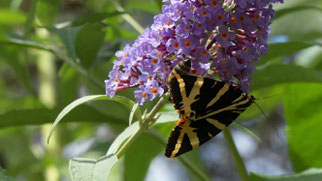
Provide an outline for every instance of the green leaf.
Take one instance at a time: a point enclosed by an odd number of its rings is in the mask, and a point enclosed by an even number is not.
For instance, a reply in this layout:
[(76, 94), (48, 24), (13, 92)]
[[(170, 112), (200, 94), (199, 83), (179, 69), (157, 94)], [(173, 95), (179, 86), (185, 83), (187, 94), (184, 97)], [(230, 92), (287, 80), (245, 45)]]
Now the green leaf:
[(156, 124), (158, 124), (170, 122), (177, 121), (179, 120), (179, 116), (178, 113), (177, 113), (174, 111), (168, 111), (164, 112), (161, 112), (161, 116), (159, 118), (156, 122)]
[[(271, 26), (272, 31), (271, 32), (271, 36), (281, 36), (279, 35), (287, 36), (288, 39), (292, 41), (299, 41), (303, 42), (304, 41), (309, 42), (307, 41), (317, 42), (317, 39), (321, 38), (322, 31), (321, 33), (322, 26), (321, 11), (317, 11), (313, 9), (307, 9), (304, 11), (295, 11), (292, 13), (288, 13), (274, 21), (274, 22)], [(312, 6), (319, 7), (316, 2), (312, 2)], [(294, 8), (301, 8), (302, 4), (298, 6)], [(308, 16), (310, 20), (309, 22), (308, 20)], [(294, 23), (294, 20), (296, 20), (296, 23)], [(304, 7), (307, 5), (303, 5)]]
[(253, 132), (247, 128), (241, 125), (234, 122), (231, 124), (231, 125), (236, 127), (247, 133), (254, 138), (260, 142), (262, 142), (262, 140)]
[(255, 78), (254, 79), (254, 80), (250, 86), (250, 89), (253, 90), (263, 88), (280, 84), (285, 83), (306, 82), (322, 82), (322, 77), (319, 73), (312, 69), (302, 67), (297, 65), (291, 64), (273, 64), (265, 67), (254, 72), (251, 77)]
[(10, 97), (4, 98), (1, 99), (0, 110), (0, 115), (1, 115), (8, 112), (8, 111), (17, 110), (17, 105), (19, 105), (19, 110), (28, 110), (32, 109), (43, 108), (43, 104), (39, 101), (39, 99), (35, 97), (32, 95), (33, 96), (21, 97), (14, 98)]
[(267, 55), (263, 56), (262, 55), (260, 62), (256, 65), (261, 65), (269, 61), (270, 60), (280, 57), (287, 56), (291, 55), (299, 51), (310, 47), (314, 45), (313, 44), (301, 42), (286, 42), (284, 43), (279, 43), (269, 44), (268, 50), (269, 50)]
[(35, 41), (27, 39), (21, 38), (23, 37), (15, 36), (11, 36), (1, 37), (0, 35), (0, 44), (10, 45), (23, 46), (21, 47), (34, 48), (49, 51), (51, 51), (50, 47), (47, 45), (40, 42)]
[[(62, 108), (49, 109), (45, 108), (40, 108), (36, 109), (30, 109), (16, 110), (8, 111), (4, 113), (0, 114), (0, 128), (16, 126), (37, 125), (41, 125), (47, 123), (52, 123), (55, 118)], [(89, 106), (85, 105), (81, 105), (72, 111), (61, 120), (65, 122), (99, 122), (103, 123), (105, 122), (120, 125), (126, 126), (127, 124), (126, 122), (115, 117), (108, 115), (102, 113)]]
[(8, 25), (19, 24), (23, 24), (25, 22), (26, 18), (26, 16), (22, 13), (18, 11), (14, 11), (9, 9), (0, 9), (0, 25)]
[[(124, 169), (124, 173), (126, 173), (126, 180), (131, 181), (140, 181), (144, 180), (150, 164), (154, 157), (158, 155), (164, 148), (164, 145), (160, 144), (159, 142), (149, 135), (145, 134), (142, 134), (130, 147), (126, 152), (124, 156), (125, 156)], [(133, 163), (137, 163), (138, 164), (133, 164)]]
[(7, 174), (5, 170), (3, 170), (0, 166), (0, 180), (3, 181), (12, 181), (12, 180)]
[(140, 122), (135, 122), (128, 127), (120, 134), (118, 136), (114, 141), (107, 151), (107, 155), (112, 154), (116, 154), (117, 152), (126, 141), (133, 135), (137, 132), (138, 132), (140, 128), (139, 123)]
[(39, 1), (37, 5), (37, 16), (40, 22), (43, 26), (52, 26), (55, 22), (59, 12), (60, 8), (61, 0), (37, 0)]
[(322, 169), (318, 169), (312, 168), (311, 169), (304, 171), (303, 172), (291, 175), (284, 175), (278, 176), (264, 175), (253, 173), (251, 173), (250, 177), (250, 181), (318, 181), (322, 180)]
[(134, 115), (136, 115), (136, 119), (140, 121), (141, 123), (142, 121), (142, 114), (138, 103), (134, 104), (134, 105), (130, 113), (129, 120), (129, 125), (131, 125), (133, 120)]
[(110, 172), (113, 167), (118, 160), (118, 158), (114, 155), (108, 155), (96, 160), (92, 159), (80, 158), (75, 158), (70, 161), (69, 167), (71, 176), (73, 181), (79, 181), (83, 180), (90, 181), (107, 181), (109, 178)]
[(24, 87), (28, 92), (31, 95), (35, 95), (33, 91), (32, 85), (31, 82), (31, 78), (28, 71), (28, 67), (26, 62), (22, 60), (21, 55), (21, 54), (18, 50), (20, 49), (16, 47), (3, 47), (1, 53), (4, 58), (2, 60), (7, 64), (8, 64), (14, 73), (17, 79)]
[(59, 89), (60, 87), (59, 93), (60, 105), (66, 106), (64, 105), (66, 105), (75, 99), (77, 95), (78, 81), (78, 74), (76, 70), (70, 66), (69, 65), (68, 63), (64, 63), (62, 67), (59, 72), (60, 81), (59, 82)]
[(319, 6), (315, 6), (303, 4), (301, 5), (295, 6), (293, 7), (285, 8), (278, 10), (274, 13), (276, 13), (274, 20), (275, 20), (282, 17), (283, 16), (287, 14), (293, 13), (298, 11), (309, 10), (316, 10), (322, 12), (322, 8), (318, 7)]
[(284, 96), (284, 102), (285, 118), (287, 122), (286, 132), (288, 140), (290, 156), (294, 170), (298, 172), (307, 169), (311, 167), (322, 167), (322, 157), (321, 153), (322, 147), (322, 142), (318, 140), (322, 137), (322, 126), (321, 122), (322, 118), (322, 106), (321, 102), (322, 98), (322, 84), (307, 84), (301, 83), (303, 84), (293, 84), (286, 87), (285, 92), (288, 92)]
[(92, 95), (90, 96), (86, 96), (78, 99), (74, 101), (64, 108), (59, 114), (55, 120), (52, 126), (47, 139), (47, 142), (49, 142), (49, 140), (54, 130), (60, 121), (72, 110), (76, 107), (80, 105), (91, 101), (106, 100), (111, 101), (115, 101), (123, 104), (127, 106), (130, 110), (134, 104), (134, 102), (129, 99), (120, 96), (116, 96), (112, 98), (108, 97), (105, 95)]
[(57, 29), (59, 28), (53, 28), (52, 30), (62, 41), (67, 51), (68, 56), (72, 58), (75, 62), (77, 61), (77, 57), (75, 48), (75, 44), (76, 38), (79, 32), (82, 28), (84, 26), (78, 26), (74, 27), (70, 27), (64, 28)]
[(77, 35), (75, 43), (76, 53), (77, 55), (80, 59), (82, 65), (88, 69), (89, 69), (95, 60), (100, 48), (101, 48), (104, 42), (105, 32), (102, 27), (99, 23), (94, 23), (90, 24), (87, 24), (81, 29)]
[(77, 26), (82, 25), (88, 23), (92, 23), (99, 22), (107, 18), (120, 15), (124, 13), (125, 12), (119, 12), (115, 11), (115, 12), (96, 13), (91, 13), (83, 16), (73, 21), (72, 24), (73, 26)]

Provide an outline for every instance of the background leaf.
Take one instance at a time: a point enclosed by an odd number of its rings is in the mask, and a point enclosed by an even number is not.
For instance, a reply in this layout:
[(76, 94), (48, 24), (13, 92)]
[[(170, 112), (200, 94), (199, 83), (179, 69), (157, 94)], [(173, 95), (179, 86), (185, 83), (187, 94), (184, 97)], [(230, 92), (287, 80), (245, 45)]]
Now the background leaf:
[(320, 169), (316, 169), (312, 168), (314, 169), (310, 169), (297, 174), (289, 175), (275, 176), (263, 175), (259, 174), (251, 173), (250, 177), (250, 181), (318, 181), (322, 179), (322, 170)]
[(150, 164), (154, 157), (155, 157), (164, 149), (164, 145), (161, 144), (154, 138), (147, 134), (143, 134), (131, 145), (129, 149), (124, 156), (125, 156), (124, 164), (125, 180), (130, 181), (139, 181), (144, 180)]
[(38, 0), (37, 9), (37, 17), (43, 26), (49, 26), (51, 25), (55, 22), (59, 12), (61, 3), (61, 0)]
[(0, 19), (0, 25), (7, 24), (23, 24), (21, 23), (25, 22), (26, 18), (22, 12), (16, 11), (10, 9), (6, 9), (2, 8), (0, 10), (0, 17), (3, 17), (1, 18)]
[(99, 50), (102, 46), (104, 41), (105, 33), (102, 27), (99, 23), (93, 23), (91, 24), (87, 24), (81, 29), (77, 35), (75, 43), (76, 53), (77, 55), (80, 59), (82, 65), (88, 69), (89, 69), (95, 60), (96, 57)]
[(302, 171), (311, 167), (315, 167), (322, 168), (322, 156), (319, 151), (322, 150), (322, 142), (316, 140), (322, 136), (322, 132), (320, 131), (322, 128), (321, 119), (322, 121), (322, 106), (321, 102), (322, 98), (322, 84), (294, 84), (286, 87), (286, 91), (287, 93), (284, 98), (285, 117), (287, 122), (286, 132), (288, 140), (290, 157), (292, 162), (293, 167), (296, 172)]
[[(45, 108), (39, 108), (37, 109), (11, 110), (4, 113), (0, 114), (0, 127), (4, 128), (5, 127), (17, 126), (32, 125), (39, 125), (47, 123), (52, 123), (56, 116), (58, 115), (62, 108), (49, 109)], [(126, 122), (110, 115), (103, 114), (99, 112), (95, 109), (89, 106), (85, 105), (81, 105), (76, 108), (70, 112), (59, 121), (68, 122), (102, 122), (100, 123), (108, 122), (113, 124), (122, 125), (127, 125)]]
[(255, 78), (253, 82), (250, 87), (253, 90), (259, 89), (284, 83), (301, 82), (322, 82), (322, 77), (320, 73), (315, 71), (312, 69), (302, 67), (297, 65), (291, 64), (286, 65), (284, 64), (273, 64), (265, 67), (259, 70), (255, 71), (251, 76)]
[(257, 65), (261, 65), (266, 63), (270, 60), (272, 60), (279, 57), (283, 57), (291, 55), (299, 51), (307, 48), (313, 46), (313, 44), (301, 42), (287, 42), (283, 43), (277, 43), (269, 44), (268, 50), (269, 48), (269, 53), (266, 55), (261, 57), (261, 59), (257, 64)]
[(82, 28), (82, 26), (75, 26), (75, 27), (57, 28), (53, 28), (52, 31), (59, 36), (59, 37), (62, 41), (67, 51), (67, 53), (76, 63), (77, 59), (77, 58), (75, 46), (76, 38), (78, 34), (78, 33)]
[(6, 172), (6, 171), (1, 168), (0, 169), (0, 180), (3, 181), (11, 181), (13, 180), (9, 177), (8, 176)]

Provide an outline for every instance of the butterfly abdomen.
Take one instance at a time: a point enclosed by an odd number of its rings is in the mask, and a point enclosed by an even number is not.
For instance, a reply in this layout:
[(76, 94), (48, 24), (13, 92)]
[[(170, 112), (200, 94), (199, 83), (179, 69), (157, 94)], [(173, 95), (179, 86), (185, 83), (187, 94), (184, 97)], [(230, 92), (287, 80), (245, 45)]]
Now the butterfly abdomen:
[(178, 63), (173, 69), (169, 76), (168, 81), (169, 83), (171, 79), (175, 77), (175, 75), (179, 74), (182, 75), (188, 74), (191, 68), (191, 60), (189, 59), (185, 59), (187, 60), (184, 60)]
[(174, 69), (175, 72), (179, 74), (188, 74), (191, 68), (191, 60), (189, 59), (185, 59), (187, 60), (184, 60), (178, 63)]

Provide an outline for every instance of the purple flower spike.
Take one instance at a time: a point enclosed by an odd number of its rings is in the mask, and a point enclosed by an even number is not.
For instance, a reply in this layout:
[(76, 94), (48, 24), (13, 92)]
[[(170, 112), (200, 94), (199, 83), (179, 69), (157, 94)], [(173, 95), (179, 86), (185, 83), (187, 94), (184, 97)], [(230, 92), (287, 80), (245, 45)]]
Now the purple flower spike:
[(146, 101), (151, 100), (162, 95), (167, 88), (166, 81), (167, 77), (178, 62), (186, 58), (190, 58), (192, 62), (190, 74), (202, 76), (206, 76), (211, 78), (215, 75), (222, 81), (237, 84), (244, 92), (249, 93), (249, 85), (252, 80), (249, 76), (255, 69), (253, 62), (258, 61), (260, 56), (267, 53), (268, 49), (267, 42), (267, 38), (270, 32), (269, 26), (271, 22), (270, 19), (276, 15), (272, 7), (272, 3), (279, 2), (283, 3), (283, 0), (163, 0), (162, 2), (166, 3), (162, 8), (162, 13), (154, 17), (154, 23), (141, 34), (132, 46), (126, 45), (124, 49), (116, 52), (116, 56), (118, 60), (114, 61), (114, 66), (108, 77), (109, 79), (105, 81), (107, 95), (113, 97), (116, 91), (132, 87), (138, 88), (133, 92), (139, 104), (143, 104)]

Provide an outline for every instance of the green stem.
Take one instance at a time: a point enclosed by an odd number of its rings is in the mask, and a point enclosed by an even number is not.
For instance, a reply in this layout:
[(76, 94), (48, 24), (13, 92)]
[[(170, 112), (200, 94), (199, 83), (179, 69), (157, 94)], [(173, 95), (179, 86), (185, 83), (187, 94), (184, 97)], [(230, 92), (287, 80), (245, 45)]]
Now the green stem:
[[(141, 34), (143, 34), (144, 30), (144, 28), (131, 16), (127, 13), (123, 13), (125, 14), (122, 14), (123, 19), (127, 21), (135, 30)], [(124, 12), (125, 11), (123, 7), (115, 1), (112, 1), (113, 4), (117, 11), (122, 12)]]
[(119, 159), (129, 147), (129, 146), (133, 144), (137, 137), (138, 137), (146, 130), (147, 130), (150, 124), (150, 123), (154, 121), (154, 117), (158, 111), (163, 105), (166, 101), (166, 96), (162, 96), (155, 106), (153, 107), (151, 111), (145, 119), (143, 119), (143, 123), (137, 132), (134, 133), (125, 143), (117, 152), (116, 155)]
[(229, 149), (234, 158), (236, 166), (237, 169), (239, 173), (242, 180), (243, 181), (247, 181), (249, 180), (247, 171), (244, 163), (243, 160), (239, 154), (239, 153), (236, 147), (234, 142), (230, 131), (229, 128), (227, 128), (223, 130), (223, 133)]
[(31, 3), (27, 18), (27, 19), (24, 26), (25, 28), (24, 35), (25, 37), (29, 37), (33, 23), (35, 17), (37, 4), (38, 2), (38, 0), (32, 0)]
[[(55, 60), (52, 54), (46, 51), (38, 51), (37, 67), (39, 72), (39, 98), (44, 105), (49, 108), (53, 108), (57, 105), (56, 70)], [(46, 156), (51, 157), (57, 159), (59, 156), (61, 148), (60, 145), (60, 140), (55, 135), (52, 139), (52, 143), (46, 147)], [(51, 163), (46, 166), (44, 172), (46, 181), (58, 181), (60, 176), (59, 171), (55, 164)], [(48, 135), (52, 124), (44, 124), (41, 128), (42, 134), (45, 135)], [(38, 29), (36, 33), (40, 37), (45, 37), (50, 36), (46, 29)], [(43, 142), (46, 143), (46, 138), (44, 136)]]
[(199, 180), (210, 181), (209, 177), (201, 170), (193, 164), (190, 160), (183, 156), (179, 157), (178, 158), (182, 163), (185, 167), (194, 172), (194, 173), (201, 179)]

